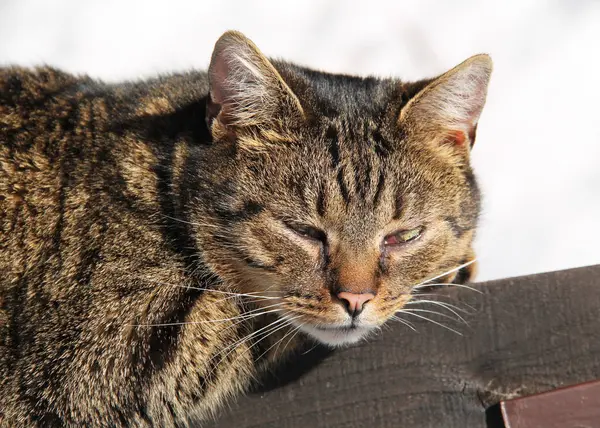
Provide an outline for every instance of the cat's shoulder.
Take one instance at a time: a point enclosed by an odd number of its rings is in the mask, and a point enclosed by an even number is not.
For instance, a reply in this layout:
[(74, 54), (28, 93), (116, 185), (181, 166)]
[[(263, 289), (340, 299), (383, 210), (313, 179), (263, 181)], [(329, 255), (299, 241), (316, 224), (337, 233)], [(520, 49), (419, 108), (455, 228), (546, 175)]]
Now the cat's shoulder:
[(89, 84), (93, 81), (88, 76), (77, 76), (48, 66), (34, 67), (9, 66), (7, 67), (0, 67), (0, 104), (6, 107), (35, 103), (33, 102), (42, 103), (50, 98), (58, 96), (74, 86), (79, 85)]
[(93, 88), (97, 91), (98, 83), (86, 76), (77, 76), (49, 66), (33, 67), (10, 66), (0, 68), (0, 118), (3, 134), (7, 133), (11, 135), (21, 134), (39, 134), (41, 130), (50, 131), (56, 121), (61, 119), (68, 120), (78, 103), (85, 97), (84, 93)]
[(161, 94), (170, 98), (196, 99), (200, 98), (208, 92), (208, 77), (206, 72), (200, 71), (194, 71), (164, 74), (148, 78), (113, 82), (108, 82), (85, 75), (78, 75), (48, 66), (29, 67), (17, 66), (5, 66), (0, 68), (0, 105), (7, 107), (28, 104), (33, 107), (32, 102), (43, 103), (54, 100), (71, 98), (84, 99), (107, 97), (122, 102), (130, 101), (134, 102), (145, 96)]

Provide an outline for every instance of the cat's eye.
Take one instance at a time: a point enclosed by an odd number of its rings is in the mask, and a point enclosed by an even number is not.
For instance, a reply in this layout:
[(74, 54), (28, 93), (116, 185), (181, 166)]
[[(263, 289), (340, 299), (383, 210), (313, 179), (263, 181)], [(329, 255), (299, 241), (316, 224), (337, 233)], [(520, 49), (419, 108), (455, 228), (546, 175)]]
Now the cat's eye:
[(314, 227), (307, 225), (285, 222), (286, 226), (293, 231), (298, 235), (304, 238), (309, 239), (323, 243), (325, 243), (327, 239), (326, 233), (323, 231)]
[(423, 226), (415, 228), (406, 230), (402, 230), (386, 236), (383, 242), (384, 246), (390, 246), (392, 247), (402, 245), (417, 240), (422, 234), (424, 229)]

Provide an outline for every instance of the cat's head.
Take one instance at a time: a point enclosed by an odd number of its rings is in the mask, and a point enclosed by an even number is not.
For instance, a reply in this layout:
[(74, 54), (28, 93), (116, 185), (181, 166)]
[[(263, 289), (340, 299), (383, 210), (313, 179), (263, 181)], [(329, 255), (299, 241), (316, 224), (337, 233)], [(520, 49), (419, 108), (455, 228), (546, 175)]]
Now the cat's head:
[[(393, 79), (361, 78), (321, 73), (279, 61), (270, 61), (246, 38), (238, 32), (227, 32), (217, 41), (209, 70), (210, 98), (207, 108), (207, 120), (213, 139), (200, 174), (198, 205), (194, 209), (194, 222), (198, 224), (197, 237), (208, 266), (239, 292), (269, 297), (253, 299), (266, 310), (271, 310), (326, 344), (335, 345), (355, 342), (384, 323), (410, 299), (412, 287), (475, 258), (471, 247), (479, 211), (479, 192), (469, 164), (469, 154), (474, 141), (478, 119), (484, 105), (492, 64), (488, 55), (474, 56), (436, 79), (409, 84)], [(452, 273), (438, 280), (453, 280)]]

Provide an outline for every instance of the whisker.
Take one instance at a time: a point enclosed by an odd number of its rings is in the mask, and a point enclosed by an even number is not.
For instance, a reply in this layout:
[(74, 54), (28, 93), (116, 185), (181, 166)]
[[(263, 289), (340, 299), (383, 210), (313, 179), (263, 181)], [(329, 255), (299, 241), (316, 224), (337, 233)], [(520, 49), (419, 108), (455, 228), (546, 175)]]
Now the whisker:
[[(247, 293), (243, 293), (231, 292), (209, 288), (192, 286), (192, 285), (173, 284), (155, 280), (141, 276), (133, 276), (133, 278), (145, 281), (150, 283), (178, 288), (193, 289), (191, 290), (205, 291), (223, 294), (235, 296), (243, 296), (260, 298), (267, 299), (277, 299), (280, 297), (255, 295)], [(121, 271), (127, 271), (124, 269), (113, 268), (114, 270)]]
[[(236, 348), (243, 343), (252, 337), (264, 331), (265, 330), (275, 326), (283, 322), (287, 321), (287, 317), (283, 316), (256, 331), (252, 332), (243, 338), (235, 342), (222, 350), (218, 355), (224, 352), (232, 347)], [(224, 359), (229, 353), (222, 358)]]
[(403, 324), (408, 327), (415, 332), (417, 332), (416, 328), (412, 325), (409, 321), (402, 319), (395, 315), (393, 315), (390, 319), (401, 322)]
[(458, 284), (452, 283), (448, 284), (444, 283), (438, 283), (440, 284), (433, 283), (435, 284), (427, 284), (427, 286), (438, 286), (447, 285), (452, 287), (456, 287), (468, 289), (472, 291), (476, 292), (480, 294), (484, 294), (482, 291), (470, 286), (463, 284)]
[[(292, 330), (284, 335), (280, 340), (273, 344), (266, 350), (260, 355), (258, 356), (257, 360), (260, 360), (261, 357), (268, 353), (268, 351), (274, 347), (275, 346), (279, 344), (291, 333), (296, 330), (292, 329)], [(258, 341), (254, 343), (253, 343), (251, 347), (253, 347), (258, 343), (263, 340), (277, 331), (289, 326), (292, 325), (291, 319), (289, 322), (284, 324), (273, 331), (271, 331), (268, 335), (263, 337)], [(293, 317), (292, 320), (294, 319)]]
[[(276, 296), (263, 296), (258, 294), (266, 291), (268, 290), (263, 290), (265, 291), (255, 292), (251, 292), (245, 293), (241, 296), (238, 294), (233, 295), (217, 300), (214, 301), (215, 303), (224, 301), (237, 298), (238, 297), (251, 297), (249, 296), (250, 294), (253, 299), (249, 300), (244, 300), (244, 303), (252, 303), (257, 302), (263, 300), (267, 297), (271, 298)], [(278, 293), (278, 291), (274, 290), (272, 291), (268, 291), (274, 293)]]
[(301, 354), (303, 356), (307, 354), (319, 346), (319, 342), (316, 342), (314, 346), (308, 350)]
[(469, 324), (464, 320), (465, 319), (459, 316), (457, 317), (459, 318), (455, 318), (449, 315), (435, 311), (424, 309), (402, 309), (401, 311), (406, 313), (411, 312), (418, 312), (435, 314), (442, 317), (450, 319), (454, 321), (461, 321), (467, 325)]
[[(305, 324), (303, 322), (301, 325), (297, 326), (297, 327), (292, 335), (284, 346), (282, 350), (282, 354), (284, 354), (285, 350), (287, 347), (298, 333), (301, 331), (301, 327)], [(275, 352), (275, 356), (277, 352), (279, 347), (278, 347)]]
[[(270, 329), (264, 332), (259, 340), (251, 344), (250, 349), (251, 349), (255, 346), (261, 341), (265, 339), (277, 331), (281, 329), (289, 326), (293, 324), (292, 321), (297, 318), (300, 316), (286, 319), (282, 325)], [(242, 342), (229, 351), (226, 355), (221, 358), (221, 362), (230, 354), (242, 344), (248, 341), (248, 337), (253, 334), (246, 336)], [(262, 354), (256, 359), (260, 358), (274, 346), (282, 341), (290, 333), (288, 332), (283, 338), (274, 344)], [(240, 354), (231, 364), (234, 364), (241, 356)], [(266, 327), (274, 327), (275, 322)], [(216, 367), (209, 373), (212, 375), (216, 369)]]
[[(233, 352), (237, 349), (243, 344), (248, 341), (254, 336), (262, 331), (263, 332), (259, 340), (251, 344), (250, 349), (270, 335), (282, 328), (286, 326), (291, 324), (291, 320), (296, 319), (294, 318), (290, 319), (284, 316), (277, 320), (237, 341), (232, 345), (230, 345), (217, 354), (212, 358), (214, 358), (222, 354), (223, 352), (228, 351), (225, 355), (222, 356), (220, 360), (223, 361)], [(267, 329), (267, 332), (263, 330)], [(282, 325), (277, 325), (282, 323)], [(235, 361), (233, 362), (237, 361), (237, 357)]]
[(412, 300), (409, 300), (411, 301), (405, 303), (405, 305), (421, 303), (429, 303), (441, 306), (447, 308), (451, 308), (464, 313), (469, 314), (469, 312), (455, 305), (445, 302), (441, 302), (436, 300), (420, 299), (416, 299)]
[(470, 286), (464, 284), (450, 283), (429, 283), (421, 286), (419, 286), (419, 288), (423, 288), (430, 287), (432, 288), (444, 286), (453, 287), (462, 287), (481, 294), (485, 294), (482, 291)]
[(170, 286), (175, 287), (190, 289), (201, 291), (213, 292), (216, 293), (229, 295), (234, 296), (241, 296), (258, 298), (265, 299), (277, 299), (280, 297), (267, 296), (253, 295), (245, 293), (241, 293), (229, 292), (226, 291), (207, 288), (184, 285), (166, 283), (147, 279), (143, 278), (149, 282), (156, 283), (160, 285), (166, 285)]
[[(243, 318), (239, 320), (228, 326), (223, 329), (223, 331), (225, 331), (234, 327), (246, 321), (246, 318)], [(282, 309), (277, 309), (283, 311), (287, 311), (286, 307)], [(254, 310), (255, 311), (265, 309), (263, 308), (259, 308)], [(287, 304), (287, 302), (280, 302), (283, 303)], [(248, 313), (247, 311), (246, 313)]]
[(219, 226), (211, 224), (207, 223), (202, 223), (192, 222), (177, 218), (164, 214), (162, 214), (163, 217), (179, 222), (190, 225), (204, 227), (211, 227), (216, 228)]
[(412, 287), (413, 288), (417, 288), (424, 285), (426, 283), (430, 281), (434, 280), (461, 269), (477, 261), (476, 257), (475, 259), (471, 260), (445, 272), (436, 276), (430, 278)]
[(286, 310), (284, 309), (275, 309), (273, 310), (267, 311), (249, 316), (243, 316), (231, 318), (212, 320), (195, 321), (183, 322), (161, 323), (151, 324), (135, 324), (129, 325), (136, 327), (163, 327), (183, 325), (195, 325), (200, 324), (221, 322), (237, 320), (238, 319), (245, 320), (249, 319), (266, 314)]
[(413, 297), (417, 297), (417, 299), (413, 299), (407, 302), (406, 305), (420, 303), (420, 302), (444, 305), (449, 305), (462, 312), (466, 314), (470, 314), (478, 312), (476, 308), (464, 302), (460, 302), (460, 304), (465, 306), (471, 310), (472, 312), (466, 310), (450, 304), (446, 302), (437, 300), (423, 299), (419, 297), (435, 297), (436, 299), (443, 298), (449, 299), (451, 297), (432, 293), (428, 293), (426, 294), (417, 294)]
[[(298, 327), (293, 328), (293, 326), (285, 335), (268, 349), (267, 349), (266, 353), (267, 352), (274, 346), (277, 345), (277, 347), (274, 352), (273, 357), (274, 359), (276, 356), (278, 351), (281, 344), (285, 338), (289, 336), (294, 332), (298, 330)], [(258, 357), (260, 358), (262, 355)]]
[[(252, 332), (244, 337), (227, 346), (214, 355), (208, 362), (207, 365), (220, 356), (219, 364), (216, 364), (209, 373), (205, 376), (207, 378), (213, 375), (219, 366), (225, 359), (228, 356), (243, 343), (249, 339), (249, 338), (263, 330), (272, 326), (279, 323), (282, 319), (280, 318), (270, 323), (266, 326), (257, 331)], [(224, 355), (222, 354), (227, 353)]]
[(440, 302), (432, 300), (416, 300), (405, 303), (406, 305), (411, 304), (424, 303), (428, 303), (439, 306), (454, 314), (458, 318), (466, 324), (468, 325), (468, 323), (457, 311), (461, 312), (468, 315), (472, 315), (472, 313), (458, 307), (445, 302)]
[(400, 309), (399, 313), (405, 313), (425, 320), (433, 323), (439, 326), (449, 330), (461, 336), (463, 336), (463, 334), (445, 325), (434, 320), (432, 320), (424, 316), (411, 312), (406, 312)]
[(286, 310), (284, 309), (275, 309), (267, 311), (264, 311), (264, 309), (277, 306), (283, 305), (287, 302), (278, 303), (243, 313), (235, 317), (212, 320), (193, 321), (183, 322), (162, 323), (152, 324), (133, 324), (128, 326), (134, 326), (139, 327), (143, 326), (148, 327), (157, 327), (172, 326), (192, 324), (200, 324), (221, 322), (239, 320), (237, 319), (245, 320), (249, 319), (266, 314)]

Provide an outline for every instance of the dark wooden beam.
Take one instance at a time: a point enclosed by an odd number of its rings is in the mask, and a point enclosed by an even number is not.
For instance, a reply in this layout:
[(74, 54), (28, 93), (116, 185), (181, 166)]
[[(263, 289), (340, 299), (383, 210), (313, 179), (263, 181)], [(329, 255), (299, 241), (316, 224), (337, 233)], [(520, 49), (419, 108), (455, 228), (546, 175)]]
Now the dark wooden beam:
[[(469, 313), (460, 313), (468, 324), (429, 313), (418, 313), (457, 331), (460, 335), (433, 323), (407, 315), (401, 316), (414, 324), (415, 332), (397, 322), (390, 322), (378, 336), (363, 344), (331, 353), (319, 348), (295, 359), (260, 392), (247, 395), (223, 410), (215, 423), (203, 425), (212, 427), (343, 428), (371, 427), (376, 428), (413, 428), (430, 427), (441, 428), (502, 427), (499, 408), (486, 409), (508, 400), (600, 378), (600, 266), (596, 266), (476, 284), (478, 292), (463, 288), (450, 288), (437, 291), (432, 299), (456, 305)], [(423, 304), (415, 307), (444, 313), (452, 319), (455, 315), (434, 304)]]

